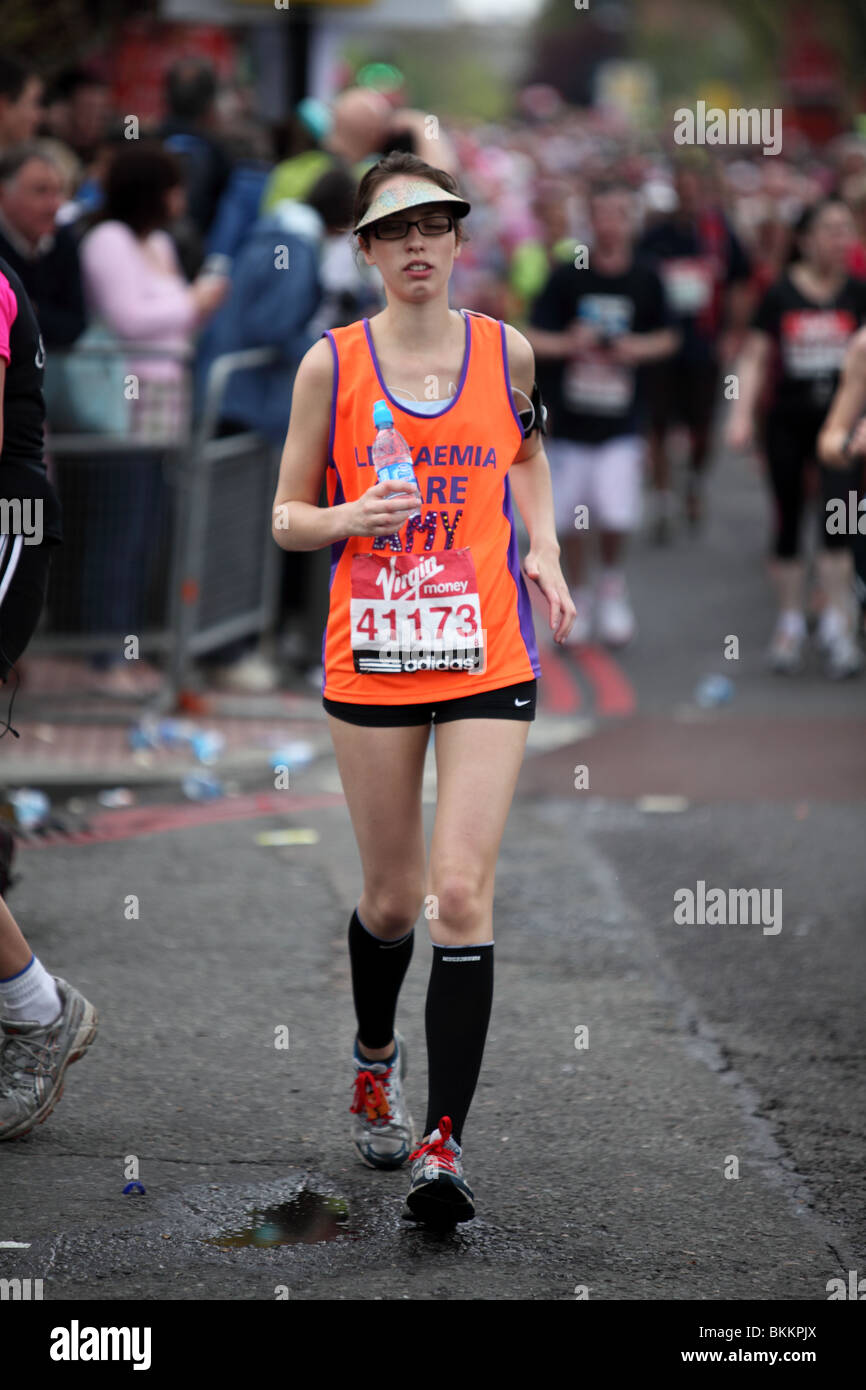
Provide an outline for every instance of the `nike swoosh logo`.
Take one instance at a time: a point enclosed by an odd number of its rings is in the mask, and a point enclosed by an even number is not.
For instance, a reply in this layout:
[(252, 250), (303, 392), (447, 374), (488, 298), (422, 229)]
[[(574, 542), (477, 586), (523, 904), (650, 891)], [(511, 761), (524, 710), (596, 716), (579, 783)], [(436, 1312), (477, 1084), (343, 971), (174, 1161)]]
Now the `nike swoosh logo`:
[(531, 699), (521, 700), (515, 699), (515, 706), (522, 706), (527, 705), (531, 703)]

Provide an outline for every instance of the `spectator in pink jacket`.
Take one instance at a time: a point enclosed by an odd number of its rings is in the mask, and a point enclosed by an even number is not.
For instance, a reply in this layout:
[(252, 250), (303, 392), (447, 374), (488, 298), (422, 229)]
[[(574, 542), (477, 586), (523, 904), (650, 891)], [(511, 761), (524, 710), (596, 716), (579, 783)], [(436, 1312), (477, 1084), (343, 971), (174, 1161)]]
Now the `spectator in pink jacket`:
[(230, 287), (227, 277), (208, 274), (187, 283), (166, 226), (181, 214), (186, 197), (178, 158), (153, 142), (135, 142), (117, 152), (108, 171), (105, 201), (80, 243), (80, 257), (85, 299), (91, 314), (119, 340), (167, 349), (164, 357), (128, 354), (123, 370), (137, 377), (137, 393), (129, 403), (129, 432), (136, 440), (155, 446), (154, 451), (100, 454), (75, 471), (76, 502), (85, 539), (80, 564), (82, 629), (118, 634), (118, 651), (92, 657), (98, 690), (103, 693), (142, 694), (160, 683), (160, 672), (143, 660), (124, 660), (121, 634), (139, 633), (149, 625), (148, 598), (165, 567), (166, 499), (160, 447), (181, 443), (188, 432), (190, 411), (189, 369), (181, 358), (190, 353), (196, 333), (221, 304)]
[(188, 374), (181, 362), (197, 332), (225, 299), (229, 282), (225, 276), (204, 274), (189, 285), (182, 272), (173, 241), (164, 228), (183, 212), (185, 196), (181, 165), (176, 157), (156, 144), (133, 142), (114, 157), (107, 177), (105, 201), (79, 248), (86, 302), (90, 310), (118, 338), (166, 349), (166, 358), (129, 356), (127, 370), (139, 377), (139, 398), (131, 402), (131, 431), (137, 437), (174, 443), (187, 427), (189, 417)]

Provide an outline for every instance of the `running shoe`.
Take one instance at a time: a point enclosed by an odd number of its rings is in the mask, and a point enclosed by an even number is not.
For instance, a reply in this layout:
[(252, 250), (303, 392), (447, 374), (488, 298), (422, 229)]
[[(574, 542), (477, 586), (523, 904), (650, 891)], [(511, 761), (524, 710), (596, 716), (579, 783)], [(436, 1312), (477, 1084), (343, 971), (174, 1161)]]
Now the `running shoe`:
[(864, 657), (859, 645), (850, 633), (842, 631), (827, 646), (826, 674), (832, 679), (843, 679), (860, 673), (864, 665)]
[(598, 634), (601, 641), (612, 646), (623, 646), (633, 639), (635, 631), (635, 621), (624, 580), (618, 576), (602, 581), (599, 591), (596, 616)]
[(803, 649), (806, 636), (806, 624), (802, 613), (791, 611), (782, 614), (778, 620), (767, 653), (767, 659), (772, 670), (780, 674), (788, 674), (799, 671), (803, 664)]
[(356, 1047), (353, 1057), (355, 1076), (353, 1096), (350, 1110), (353, 1115), (352, 1139), (356, 1152), (365, 1164), (375, 1169), (395, 1169), (403, 1165), (409, 1156), (415, 1137), (412, 1121), (403, 1096), (402, 1083), (407, 1071), (407, 1059), (404, 1038), (395, 1030), (395, 1054), (384, 1062), (371, 1062), (360, 1057)]
[(820, 612), (815, 631), (815, 643), (825, 653), (829, 652), (832, 645), (844, 630), (845, 626), (844, 617), (835, 606), (825, 605)]
[(0, 1141), (20, 1137), (47, 1118), (62, 1095), (66, 1067), (83, 1056), (94, 1040), (97, 1032), (98, 1016), (93, 1006), (72, 986), (61, 978), (53, 977), (63, 1006), (59, 1017), (47, 1026), (34, 1021), (22, 1021), (0, 1018)]
[(474, 1194), (465, 1180), (462, 1163), (462, 1148), (451, 1137), (452, 1125), (449, 1116), (444, 1116), (427, 1141), (411, 1153), (410, 1157), (413, 1161), (410, 1190), (407, 1197), (404, 1218), (421, 1222), (437, 1228), (447, 1228), (473, 1219), (475, 1215)]

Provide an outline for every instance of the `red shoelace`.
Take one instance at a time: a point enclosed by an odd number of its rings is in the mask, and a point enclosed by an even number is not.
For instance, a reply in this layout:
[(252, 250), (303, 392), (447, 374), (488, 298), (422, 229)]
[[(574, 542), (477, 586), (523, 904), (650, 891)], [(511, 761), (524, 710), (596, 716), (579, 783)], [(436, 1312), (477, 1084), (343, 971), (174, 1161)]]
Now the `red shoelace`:
[(438, 1127), (440, 1135), (439, 1140), (432, 1140), (422, 1145), (409, 1155), (410, 1162), (427, 1153), (432, 1154), (440, 1165), (450, 1172), (456, 1175), (455, 1154), (446, 1146), (452, 1132), (452, 1123), (449, 1116), (445, 1116), (440, 1119)]
[(359, 1113), (365, 1109), (367, 1121), (385, 1120), (390, 1117), (389, 1105), (382, 1083), (390, 1075), (391, 1067), (384, 1073), (375, 1076), (370, 1070), (359, 1071), (356, 1077), (353, 1102), (350, 1108), (350, 1113)]

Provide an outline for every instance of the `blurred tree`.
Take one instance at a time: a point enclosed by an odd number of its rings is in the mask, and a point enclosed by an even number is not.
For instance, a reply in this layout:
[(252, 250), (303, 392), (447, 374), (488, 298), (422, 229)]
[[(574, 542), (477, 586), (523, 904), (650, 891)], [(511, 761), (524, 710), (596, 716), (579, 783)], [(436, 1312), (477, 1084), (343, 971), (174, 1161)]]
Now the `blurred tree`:
[(378, 37), (366, 42), (363, 35), (355, 35), (342, 52), (355, 73), (373, 58), (394, 64), (404, 73), (410, 106), (441, 117), (466, 116), (491, 122), (503, 118), (512, 108), (514, 84), (509, 70), (516, 66), (509, 58), (509, 46), (506, 40), (492, 53), (489, 33), (481, 26), (468, 26), (443, 31), (435, 30), (425, 33), (423, 44), (419, 44), (417, 31), (407, 31), (404, 35), (392, 34), (386, 47)]
[(578, 105), (588, 105), (592, 102), (594, 77), (597, 66), (606, 60), (628, 56), (630, 31), (635, 7), (624, 0), (591, 0), (585, 9), (576, 8), (575, 0), (547, 0), (533, 26), (535, 36), (532, 55), (525, 78), (528, 83), (546, 83), (555, 87), (566, 101)]
[(777, 65), (779, 52), (784, 48), (792, 29), (798, 23), (798, 10), (823, 41), (831, 45), (853, 80), (860, 83), (866, 61), (866, 4), (861, 0), (821, 0), (820, 5), (792, 5), (790, 0), (722, 0), (722, 7), (734, 16), (748, 38), (750, 46), (761, 53), (769, 66)]
[(710, 6), (698, 0), (590, 0), (586, 9), (576, 8), (575, 0), (546, 0), (536, 21), (532, 80), (552, 82), (568, 100), (582, 102), (590, 99), (592, 70), (602, 58), (618, 56), (617, 35), (625, 56), (643, 59), (654, 67), (662, 97), (688, 93), (713, 80), (723, 80), (744, 93), (763, 97), (784, 79), (784, 59), (798, 30), (808, 30), (835, 53), (848, 90), (860, 92), (866, 70), (866, 0), (823, 0), (818, 4), (794, 0), (722, 0)]

